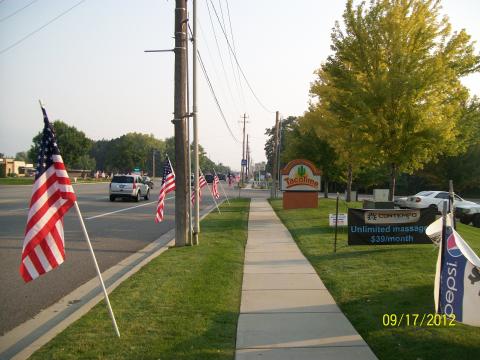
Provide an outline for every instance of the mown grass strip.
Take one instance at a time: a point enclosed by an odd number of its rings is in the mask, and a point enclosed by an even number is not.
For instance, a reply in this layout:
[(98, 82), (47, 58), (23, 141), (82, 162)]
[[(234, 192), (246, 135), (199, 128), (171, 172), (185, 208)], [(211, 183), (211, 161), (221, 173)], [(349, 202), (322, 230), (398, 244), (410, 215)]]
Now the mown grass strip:
[[(283, 210), (281, 200), (272, 201), (271, 204), (298, 244), (302, 251), (314, 267), (344, 313), (380, 359), (472, 359), (480, 357), (480, 328), (457, 324), (453, 327), (415, 326), (385, 327), (381, 321), (384, 314), (427, 314), (434, 313), (433, 291), (437, 251), (433, 245), (395, 245), (347, 246), (347, 238), (346, 227), (339, 231), (337, 253), (333, 253), (334, 229), (328, 226), (328, 213), (335, 213), (335, 199), (320, 199), (318, 209)], [(459, 224), (458, 231), (476, 252), (480, 254), (480, 229)], [(346, 206), (343, 202), (339, 212), (346, 212)], [(353, 207), (360, 207), (360, 203), (354, 203)]]
[(233, 359), (235, 350), (236, 330), (240, 305), (245, 243), (247, 239), (249, 200), (239, 199), (221, 207), (222, 214), (213, 211), (201, 224), (200, 245), (194, 247), (172, 248), (158, 257), (118, 287), (110, 297), (122, 338), (116, 338), (103, 301), (83, 317), (34, 354), (31, 359), (192, 359)]
[(0, 178), (0, 185), (29, 185), (33, 184), (34, 180), (34, 178), (30, 177), (20, 177), (16, 178)]

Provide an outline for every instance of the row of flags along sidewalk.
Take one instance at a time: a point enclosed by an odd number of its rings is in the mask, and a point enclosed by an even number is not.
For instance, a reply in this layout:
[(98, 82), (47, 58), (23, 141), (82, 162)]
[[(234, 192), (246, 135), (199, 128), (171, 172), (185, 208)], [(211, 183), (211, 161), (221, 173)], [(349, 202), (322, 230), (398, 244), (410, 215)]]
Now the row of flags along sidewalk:
[(480, 326), (480, 259), (455, 229), (453, 225), (453, 216), (450, 212), (446, 217), (444, 225), (442, 217), (438, 219), (434, 222), (426, 229), (426, 233), (439, 248), (436, 268), (436, 272), (434, 290), (434, 295), (436, 312), (444, 315), (464, 324), (475, 326)]
[[(44, 106), (40, 102), (44, 123), (44, 127), (36, 165), (35, 180), (33, 187), (23, 245), (20, 268), (20, 274), (26, 283), (33, 280), (57, 267), (65, 261), (65, 246), (63, 224), (63, 217), (73, 205), (77, 211), (81, 225), (93, 259), (116, 334), (119, 338), (120, 335), (97, 262), (76, 200), (76, 196), (63, 162), (57, 142), (54, 129), (49, 120)], [(155, 222), (161, 222), (164, 218), (164, 203), (167, 194), (175, 190), (175, 174), (168, 156), (163, 168), (162, 181), (155, 216)], [(218, 190), (219, 177), (215, 174), (212, 190), (212, 196), (218, 209), (215, 199), (220, 199), (220, 194)], [(201, 197), (201, 188), (208, 186), (202, 173), (199, 182), (199, 202)], [(193, 191), (191, 201), (195, 202), (195, 195)]]

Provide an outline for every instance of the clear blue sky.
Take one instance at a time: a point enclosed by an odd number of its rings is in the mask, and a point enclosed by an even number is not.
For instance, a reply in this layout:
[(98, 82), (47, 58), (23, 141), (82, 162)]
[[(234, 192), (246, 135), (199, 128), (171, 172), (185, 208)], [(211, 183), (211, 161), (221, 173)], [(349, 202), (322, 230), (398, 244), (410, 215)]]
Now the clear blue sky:
[[(29, 148), (33, 136), (42, 129), (42, 118), (37, 99), (43, 100), (51, 120), (60, 119), (86, 133), (92, 139), (110, 139), (129, 132), (153, 133), (158, 139), (173, 136), (172, 114), (173, 110), (173, 53), (144, 54), (144, 49), (166, 49), (173, 48), (174, 0), (87, 0), (79, 6), (18, 45), (0, 55), (0, 152), (11, 155)], [(313, 72), (330, 53), (330, 32), (335, 20), (341, 20), (345, 1), (303, 0), (228, 0), (213, 0), (220, 17), (223, 9), (225, 23), (229, 31), (228, 8), (230, 12), (235, 45), (239, 61), (255, 93), (264, 105), (271, 110), (278, 110), (283, 116), (300, 115), (307, 109), (309, 84), (314, 79)], [(254, 162), (264, 160), (265, 128), (274, 125), (275, 114), (265, 111), (254, 98), (244, 81), (239, 82), (237, 70), (233, 70), (226, 43), (211, 7), (212, 14), (221, 55), (220, 59), (205, 1), (198, 1), (200, 30), (199, 47), (218, 97), (234, 135), (241, 141), (241, 115), (246, 112), (249, 117), (247, 127)], [(78, 0), (38, 0), (15, 15), (4, 19), (33, 0), (0, 0), (0, 52), (80, 1)], [(199, 104), (200, 140), (212, 160), (240, 168), (241, 144), (231, 137), (217, 110), (201, 73), (200, 100)], [(480, 2), (473, 0), (443, 0), (444, 11), (450, 18), (454, 30), (465, 28), (475, 41), (480, 42)], [(473, 94), (480, 95), (480, 77), (477, 73), (464, 81)]]

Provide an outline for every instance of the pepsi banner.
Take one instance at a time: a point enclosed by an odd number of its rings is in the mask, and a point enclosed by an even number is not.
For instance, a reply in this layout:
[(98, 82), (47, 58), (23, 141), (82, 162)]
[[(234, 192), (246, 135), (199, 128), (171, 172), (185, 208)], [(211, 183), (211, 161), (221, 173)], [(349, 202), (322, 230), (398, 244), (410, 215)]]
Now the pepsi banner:
[(437, 268), (435, 280), (435, 305), (438, 312), (465, 324), (475, 326), (480, 326), (480, 259), (469, 246), (452, 227), (447, 226), (446, 237), (446, 242), (443, 252), (443, 260), (441, 254), (441, 247), (440, 249), (437, 261)]
[(432, 242), (429, 237), (425, 235), (425, 230), (435, 219), (436, 213), (436, 209), (377, 209), (373, 210), (365, 209), (348, 209), (348, 245), (381, 245), (404, 244), (428, 244)]

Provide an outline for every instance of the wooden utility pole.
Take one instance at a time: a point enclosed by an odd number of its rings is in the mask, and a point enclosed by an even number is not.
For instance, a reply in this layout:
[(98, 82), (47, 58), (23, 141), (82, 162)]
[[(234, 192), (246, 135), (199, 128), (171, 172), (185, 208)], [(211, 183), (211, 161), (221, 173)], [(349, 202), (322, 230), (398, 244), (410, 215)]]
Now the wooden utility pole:
[(188, 192), (187, 185), (187, 157), (186, 120), (187, 116), (185, 107), (186, 105), (186, 86), (187, 70), (186, 61), (187, 33), (186, 0), (176, 0), (175, 17), (175, 65), (174, 88), (174, 120), (173, 120), (175, 131), (175, 180), (176, 184), (175, 207), (175, 220), (176, 224), (175, 243), (176, 246), (184, 246), (188, 238), (188, 231), (189, 229), (187, 207), (187, 196)]
[(152, 158), (152, 179), (155, 178), (155, 154), (156, 150), (154, 148)]
[(272, 181), (271, 194), (271, 198), (276, 198), (277, 196), (277, 172), (278, 174), (277, 167), (278, 145), (279, 122), (279, 113), (280, 112), (276, 111), (276, 120), (274, 138), (274, 147), (273, 151), (274, 155), (273, 164)]
[(246, 158), (247, 162), (246, 169), (246, 178), (248, 182), (249, 175), (250, 157), (249, 140), (249, 136), (247, 133), (246, 154)]
[(245, 185), (244, 184), (245, 166), (244, 167), (243, 162), (245, 159), (245, 135), (246, 119), (247, 117), (245, 113), (244, 112), (243, 119), (243, 133), (242, 152), (242, 156), (241, 175), (241, 186)]

